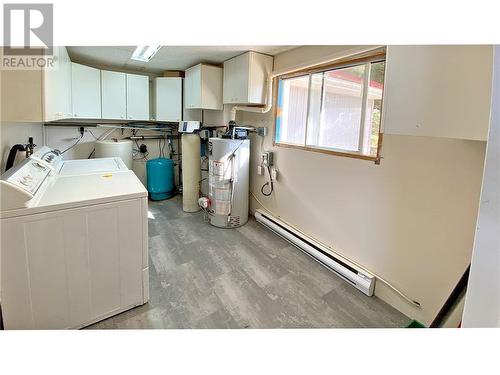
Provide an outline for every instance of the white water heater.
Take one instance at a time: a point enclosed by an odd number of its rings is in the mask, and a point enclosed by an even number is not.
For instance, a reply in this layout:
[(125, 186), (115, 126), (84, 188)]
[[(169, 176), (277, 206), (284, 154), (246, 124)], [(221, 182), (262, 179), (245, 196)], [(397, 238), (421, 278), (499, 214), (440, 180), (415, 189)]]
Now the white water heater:
[(209, 158), (209, 205), (210, 223), (215, 226), (225, 228), (234, 228), (245, 224), (248, 220), (249, 200), (249, 171), (250, 139), (237, 139), (209, 138), (208, 148)]

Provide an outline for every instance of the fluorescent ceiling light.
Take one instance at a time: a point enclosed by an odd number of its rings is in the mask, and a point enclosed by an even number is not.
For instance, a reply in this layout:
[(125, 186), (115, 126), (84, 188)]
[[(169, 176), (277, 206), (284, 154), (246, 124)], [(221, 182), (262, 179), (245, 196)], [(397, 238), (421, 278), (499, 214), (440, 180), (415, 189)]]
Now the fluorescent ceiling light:
[(162, 46), (156, 45), (158, 46), (138, 46), (134, 51), (131, 57), (132, 60), (147, 62), (154, 56), (161, 47)]

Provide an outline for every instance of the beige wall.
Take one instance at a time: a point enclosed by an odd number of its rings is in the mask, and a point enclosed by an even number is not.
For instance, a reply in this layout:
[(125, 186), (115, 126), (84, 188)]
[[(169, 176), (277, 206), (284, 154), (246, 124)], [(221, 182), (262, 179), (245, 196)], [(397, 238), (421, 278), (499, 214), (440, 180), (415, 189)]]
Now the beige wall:
[(385, 134), (422, 135), (487, 141), (489, 120), (493, 61), (493, 50), (491, 46), (396, 46), (388, 48), (388, 58), (385, 98)]
[(0, 84), (1, 88), (0, 105), (0, 118), (2, 122), (10, 122), (14, 121), (25, 122), (42, 122), (42, 70), (0, 70)]
[[(256, 174), (261, 141), (255, 137), (252, 144), (251, 189), (268, 209), (322, 242), (330, 245), (339, 252), (385, 278), (422, 305), (421, 309), (414, 307), (379, 282), (375, 293), (409, 316), (428, 324), (436, 314), (470, 261), (485, 152), (485, 142), (428, 136), (398, 135), (385, 134), (382, 152), (383, 159), (380, 166), (371, 162), (272, 146), (274, 119), (272, 114), (263, 115), (240, 112), (237, 120), (247, 125), (266, 126), (271, 130), (264, 142), (264, 148), (275, 152), (276, 167), (281, 171), (275, 186), (275, 193), (267, 199), (259, 193), (265, 178)], [(303, 62), (308, 62), (311, 55), (318, 59), (316, 47), (309, 46), (283, 53), (275, 58), (275, 70), (280, 70)], [(469, 114), (481, 120), (482, 133), (488, 128), (486, 109), (481, 102), (468, 108)], [(441, 85), (436, 95), (447, 95), (460, 101), (464, 93), (451, 86)], [(424, 114), (429, 118), (444, 118), (441, 107), (421, 108), (432, 113)], [(474, 75), (478, 71), (490, 69), (488, 61), (482, 60), (482, 65), (466, 71)], [(397, 110), (402, 113), (412, 110), (413, 102), (400, 102)], [(322, 55), (338, 53), (338, 47), (327, 49), (320, 47)], [(386, 128), (404, 130), (408, 124), (386, 124)], [(432, 97), (433, 91), (422, 86), (420, 93)], [(462, 53), (479, 53), (475, 48), (463, 47)], [(459, 66), (455, 79), (463, 79), (465, 72)], [(418, 67), (414, 66), (413, 75), (426, 74), (428, 70), (419, 73)], [(392, 99), (388, 94), (385, 104), (390, 109)], [(396, 119), (389, 111), (385, 117)], [(453, 125), (445, 122), (444, 127), (450, 129)], [(388, 60), (388, 74), (392, 69)], [(258, 205), (253, 200), (252, 210)], [(434, 121), (432, 126), (442, 126)], [(393, 98), (399, 94), (393, 90)]]

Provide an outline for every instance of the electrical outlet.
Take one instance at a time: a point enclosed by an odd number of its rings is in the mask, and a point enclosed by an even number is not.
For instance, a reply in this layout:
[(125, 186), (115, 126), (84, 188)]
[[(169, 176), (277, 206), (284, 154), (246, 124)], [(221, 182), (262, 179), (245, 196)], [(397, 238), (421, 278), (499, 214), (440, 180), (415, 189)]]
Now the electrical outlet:
[(268, 132), (268, 128), (266, 127), (258, 127), (257, 129), (257, 133), (258, 135), (263, 137), (267, 136)]
[(262, 169), (263, 169), (261, 165), (257, 166), (257, 173), (258, 175), (262, 175)]
[(269, 151), (268, 151), (261, 153), (261, 164), (265, 167), (269, 167), (273, 165), (273, 152)]

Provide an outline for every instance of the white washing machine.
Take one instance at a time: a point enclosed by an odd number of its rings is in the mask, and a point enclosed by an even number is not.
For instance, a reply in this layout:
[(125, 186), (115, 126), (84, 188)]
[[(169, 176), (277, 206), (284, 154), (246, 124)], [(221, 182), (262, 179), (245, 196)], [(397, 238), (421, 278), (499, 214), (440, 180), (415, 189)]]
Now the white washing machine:
[(147, 191), (132, 171), (121, 170), (63, 175), (50, 167), (56, 163), (44, 163), (35, 159), (27, 159), (3, 175), (0, 181), (1, 261), (0, 293), (4, 327), (8, 329), (49, 329), (80, 328), (147, 302), (149, 298), (148, 265)]

